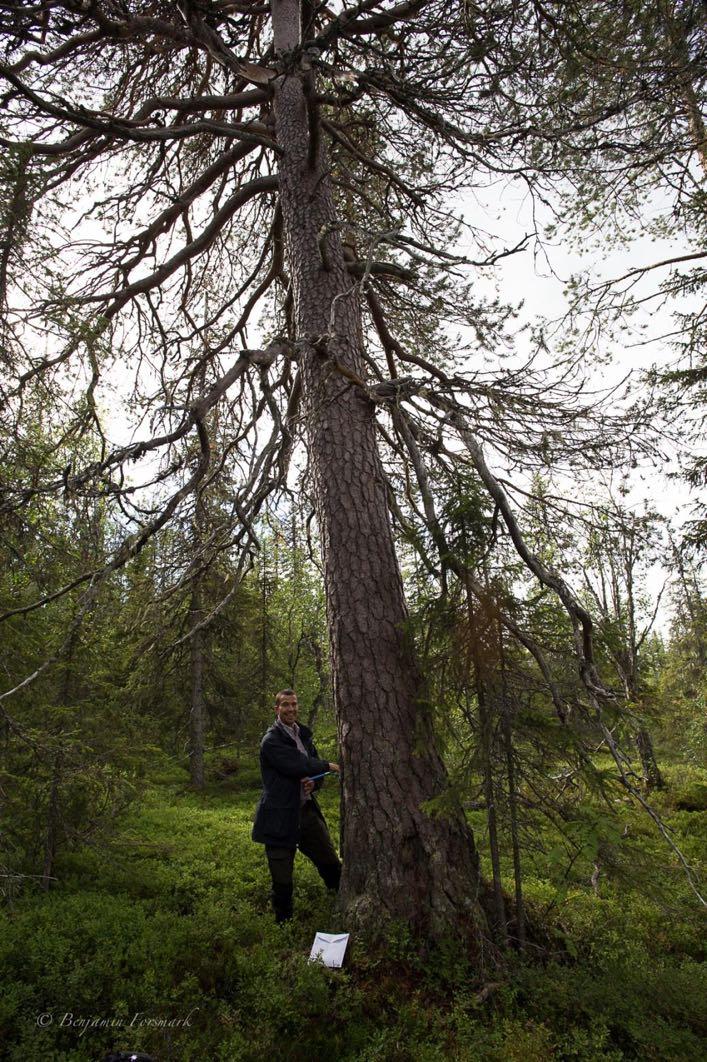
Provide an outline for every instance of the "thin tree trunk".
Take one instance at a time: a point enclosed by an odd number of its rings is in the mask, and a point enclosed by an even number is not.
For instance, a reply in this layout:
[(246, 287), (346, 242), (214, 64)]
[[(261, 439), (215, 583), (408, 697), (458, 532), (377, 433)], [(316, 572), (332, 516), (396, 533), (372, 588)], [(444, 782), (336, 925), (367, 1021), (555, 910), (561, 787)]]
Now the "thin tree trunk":
[[(191, 540), (192, 558), (194, 574), (191, 580), (191, 592), (189, 612), (189, 622), (191, 637), (189, 641), (191, 689), (189, 720), (189, 758), (190, 780), (193, 787), (202, 790), (205, 784), (204, 761), (205, 729), (204, 677), (207, 630), (199, 625), (204, 621), (205, 610), (203, 601), (204, 573), (201, 568), (205, 526), (207, 515), (205, 493), (198, 491), (195, 497)], [(199, 372), (198, 391), (203, 394), (205, 390), (205, 370), (202, 366)], [(208, 320), (208, 299), (205, 299), (204, 316)]]
[(320, 640), (314, 631), (306, 636), (306, 640), (311, 650), (319, 683), (319, 687), (311, 705), (307, 720), (307, 724), (310, 728), (314, 728), (320, 708), (325, 704), (327, 699), (328, 679), (325, 663), (324, 652)]
[(266, 554), (263, 550), (261, 554), (261, 625), (260, 658), (261, 707), (269, 706), (273, 699), (273, 692), (269, 688), (269, 658), (268, 654), (269, 642), (268, 588), (266, 566)]
[(481, 648), (477, 640), (477, 634), (481, 625), (477, 623), (472, 604), (472, 600), (467, 588), (466, 598), (469, 642), (469, 670), (473, 669), (477, 699), (479, 720), (481, 763), (492, 869), (493, 887), (493, 899), (498, 942), (505, 948), (507, 945), (507, 929), (505, 903), (501, 878), (500, 855), (498, 836), (495, 794), (493, 756), (493, 720), (487, 697)]
[(514, 752), (513, 747), (511, 709), (506, 683), (505, 656), (502, 624), (499, 616), (498, 623), (499, 653), (502, 687), (502, 730), (507, 772), (509, 808), (514, 874), (516, 937), (519, 950), (524, 951), (526, 940), (526, 931), (518, 823), (518, 807)]
[(636, 744), (642, 768), (644, 785), (647, 790), (663, 788), (664, 782), (656, 758), (651, 737), (647, 728), (641, 726), (636, 735)]
[(692, 634), (696, 654), (701, 667), (707, 667), (707, 645), (702, 635), (702, 621), (695, 603), (695, 598), (699, 600), (699, 596), (690, 585), (690, 579), (686, 570), (681, 552), (670, 537), (670, 543), (674, 562), (677, 568), (684, 596), (685, 605), (689, 615), (692, 626)]
[[(341, 754), (344, 833), (341, 900), (351, 920), (374, 928), (393, 917), (433, 937), (461, 931), (477, 937), (484, 920), (478, 901), (479, 867), (472, 835), (459, 807), (442, 816), (432, 815), (423, 805), (446, 791), (447, 775), (434, 745), (428, 710), (423, 700), (421, 678), (406, 632), (407, 614), (388, 515), (385, 488), (377, 449), (373, 406), (333, 368), (333, 358), (361, 377), (365, 375), (359, 297), (345, 269), (327, 161), (320, 143), (312, 83), (305, 88), (306, 75), (296, 71), (278, 76), (273, 83), (283, 225), (293, 291), (295, 320), (301, 353), (304, 408), (323, 556), (334, 697)], [(299, 43), (299, 6), (296, 0), (272, 0), (276, 52), (281, 58)]]
[(502, 886), (496, 810), (493, 761), (493, 721), (487, 698), (487, 692), (477, 666), (476, 686), (481, 736), (481, 761), (483, 780), (493, 879), (493, 892), (498, 942), (503, 946), (507, 947), (507, 929), (505, 905)]
[(61, 777), (61, 769), (62, 763), (60, 753), (57, 753), (54, 758), (52, 768), (52, 776), (47, 811), (43, 866), (41, 885), (42, 890), (49, 891), (54, 861), (56, 855), (57, 839), (60, 817), (59, 792)]
[[(635, 738), (636, 749), (641, 763), (644, 787), (647, 791), (663, 788), (664, 782), (658, 765), (650, 732), (644, 722), (639, 722)], [(623, 679), (626, 698), (632, 705), (636, 706), (639, 716), (643, 711), (639, 689), (638, 667), (634, 666), (628, 670), (624, 670)]]
[[(205, 780), (204, 773), (204, 702), (203, 685), (204, 663), (204, 629), (197, 629), (192, 635), (190, 642), (191, 682), (191, 701), (189, 721), (190, 743), (189, 759), (191, 784), (196, 788), (203, 789)], [(190, 616), (192, 631), (203, 620), (202, 584), (202, 575), (198, 574), (193, 578), (190, 608)]]
[[(49, 891), (56, 854), (61, 815), (60, 788), (61, 784), (63, 760), (61, 750), (57, 750), (53, 758), (49, 797), (47, 806), (45, 838), (43, 852), (43, 865), (41, 887), (44, 891)], [(65, 708), (69, 706), (72, 693), (74, 675), (73, 668), (74, 655), (78, 638), (77, 629), (73, 630), (67, 648), (58, 700), (59, 705)], [(57, 738), (63, 731), (63, 725), (59, 723), (60, 729)]]

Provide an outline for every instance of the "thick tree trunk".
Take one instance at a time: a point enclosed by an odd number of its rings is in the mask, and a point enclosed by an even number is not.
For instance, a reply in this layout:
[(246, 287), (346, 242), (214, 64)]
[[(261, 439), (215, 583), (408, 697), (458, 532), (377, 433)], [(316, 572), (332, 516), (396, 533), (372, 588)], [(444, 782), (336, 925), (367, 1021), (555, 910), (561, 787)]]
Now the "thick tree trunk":
[[(420, 675), (406, 636), (406, 609), (389, 520), (371, 404), (332, 365), (331, 357), (361, 377), (365, 374), (359, 297), (346, 271), (325, 155), (317, 139), (311, 85), (305, 90), (306, 75), (294, 70), (273, 81), (277, 140), (283, 153), (279, 160), (280, 193), (303, 377), (303, 398), (323, 554), (334, 696), (340, 743), (344, 829), (341, 901), (353, 922), (374, 928), (387, 919), (400, 919), (430, 937), (463, 931), (477, 938), (484, 921), (478, 904), (479, 870), (473, 839), (460, 808), (436, 817), (422, 806), (446, 790), (446, 773), (434, 745), (428, 715), (422, 700)], [(276, 50), (281, 54), (296, 45), (297, 0), (272, 0)]]

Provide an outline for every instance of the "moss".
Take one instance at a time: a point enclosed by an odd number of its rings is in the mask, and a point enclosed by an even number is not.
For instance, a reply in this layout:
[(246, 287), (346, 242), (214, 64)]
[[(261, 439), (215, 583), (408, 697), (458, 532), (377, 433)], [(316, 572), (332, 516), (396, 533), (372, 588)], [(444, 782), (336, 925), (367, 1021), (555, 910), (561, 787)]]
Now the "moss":
[[(278, 1059), (406, 1060), (691, 1059), (701, 1056), (700, 1030), (707, 995), (700, 955), (697, 911), (683, 877), (677, 873), (655, 832), (636, 829), (635, 810), (622, 811), (629, 834), (617, 842), (646, 864), (635, 878), (607, 864), (596, 892), (580, 875), (558, 894), (558, 870), (550, 857), (552, 834), (536, 855), (525, 885), (531, 917), (544, 923), (556, 946), (536, 962), (513, 960), (492, 985), (483, 985), (469, 960), (452, 944), (421, 952), (403, 926), (393, 926), (375, 946), (354, 939), (350, 968), (331, 972), (306, 961), (314, 931), (346, 929), (311, 865), (298, 858), (295, 920), (288, 926), (274, 926), (268, 907), (269, 880), (262, 849), (249, 839), (257, 788), (211, 785), (205, 794), (195, 794), (179, 780), (153, 779), (139, 806), (129, 809), (108, 845), (67, 855), (57, 864), (58, 886), (49, 896), (26, 894), (3, 919), (0, 935), (0, 1033), (8, 1059), (60, 1058), (94, 1062), (109, 1048), (146, 1050), (158, 1058), (243, 1060)], [(663, 809), (697, 862), (705, 844), (688, 823), (696, 814), (677, 810), (677, 780), (669, 774)], [(337, 793), (331, 785), (323, 795), (327, 815), (335, 833)], [(76, 1022), (103, 1018), (118, 1022), (112, 1027), (83, 1027)], [(40, 1013), (53, 1016), (45, 1028), (36, 1024)], [(252, 763), (242, 777), (254, 777)]]

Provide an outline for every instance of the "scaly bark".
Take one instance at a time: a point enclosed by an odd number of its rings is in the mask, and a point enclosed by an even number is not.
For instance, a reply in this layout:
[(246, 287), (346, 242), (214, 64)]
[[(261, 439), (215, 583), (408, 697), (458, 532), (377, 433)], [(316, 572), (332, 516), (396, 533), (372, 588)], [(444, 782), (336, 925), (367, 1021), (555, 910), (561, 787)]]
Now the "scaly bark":
[(385, 490), (376, 443), (373, 407), (332, 368), (332, 358), (360, 377), (365, 376), (359, 297), (345, 267), (326, 155), (319, 137), (312, 78), (292, 53), (300, 38), (297, 0), (272, 0), (275, 46), (282, 72), (273, 82), (283, 227), (302, 370), (302, 395), (323, 555), (333, 686), (342, 764), (343, 862), (341, 901), (353, 922), (375, 928), (387, 919), (400, 919), (429, 936), (463, 932), (481, 942), (485, 922), (478, 902), (479, 868), (473, 838), (459, 807), (444, 816), (432, 816), (423, 806), (446, 790), (447, 780), (421, 696), (421, 677), (406, 634), (407, 613), (387, 509)]

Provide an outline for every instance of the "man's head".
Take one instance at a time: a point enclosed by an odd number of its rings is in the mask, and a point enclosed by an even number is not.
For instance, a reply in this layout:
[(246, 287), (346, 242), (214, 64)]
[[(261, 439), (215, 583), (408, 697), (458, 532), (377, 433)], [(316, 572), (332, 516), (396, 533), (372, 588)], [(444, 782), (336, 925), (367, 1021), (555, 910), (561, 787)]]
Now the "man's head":
[(298, 705), (297, 696), (294, 690), (290, 689), (285, 689), (278, 692), (275, 699), (275, 712), (277, 716), (285, 725), (290, 726), (297, 721), (298, 711)]

